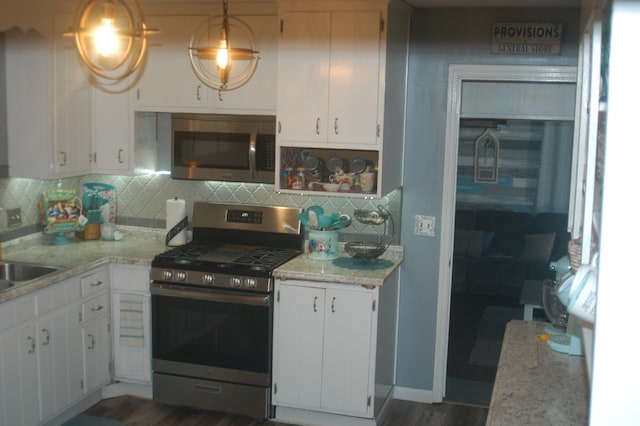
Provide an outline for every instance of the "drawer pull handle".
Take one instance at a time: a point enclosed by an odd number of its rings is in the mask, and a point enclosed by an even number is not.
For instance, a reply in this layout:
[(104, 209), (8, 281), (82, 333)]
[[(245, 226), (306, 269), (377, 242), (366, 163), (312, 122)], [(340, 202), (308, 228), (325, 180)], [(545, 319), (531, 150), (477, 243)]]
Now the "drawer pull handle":
[(48, 329), (44, 328), (41, 330), (43, 331), (41, 332), (45, 334), (45, 338), (42, 345), (44, 346), (49, 345), (50, 341), (50, 332)]
[(195, 385), (195, 390), (199, 392), (211, 394), (222, 394), (222, 388), (220, 387), (214, 387), (199, 385)]
[(101, 285), (104, 283), (100, 280), (94, 283), (90, 284), (91, 287), (96, 287)]
[(92, 312), (96, 312), (102, 310), (103, 308), (103, 306), (101, 305), (96, 306), (98, 307), (92, 307), (91, 310)]

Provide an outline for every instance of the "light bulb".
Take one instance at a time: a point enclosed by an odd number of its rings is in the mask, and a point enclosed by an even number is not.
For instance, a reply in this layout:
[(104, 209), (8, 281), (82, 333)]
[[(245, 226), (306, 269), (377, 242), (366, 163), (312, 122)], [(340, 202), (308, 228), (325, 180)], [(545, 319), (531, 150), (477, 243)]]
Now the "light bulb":
[(223, 38), (220, 42), (219, 48), (216, 55), (216, 62), (219, 69), (226, 69), (229, 65), (230, 60), (229, 55), (229, 51), (227, 41)]
[(95, 48), (101, 56), (107, 57), (115, 53), (118, 47), (118, 42), (115, 29), (113, 26), (113, 19), (103, 18), (99, 27), (95, 29), (93, 37)]

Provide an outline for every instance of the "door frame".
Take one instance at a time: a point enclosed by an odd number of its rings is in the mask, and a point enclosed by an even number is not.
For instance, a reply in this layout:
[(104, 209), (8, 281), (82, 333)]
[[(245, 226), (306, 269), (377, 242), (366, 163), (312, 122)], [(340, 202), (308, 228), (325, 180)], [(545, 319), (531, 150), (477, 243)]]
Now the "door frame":
[[(445, 394), (448, 346), (449, 318), (450, 312), (453, 251), (454, 219), (455, 214), (458, 152), (459, 126), (462, 102), (462, 85), (465, 80), (519, 82), (544, 82), (576, 83), (577, 94), (576, 98), (580, 99), (581, 87), (578, 77), (578, 68), (574, 66), (530, 66), (508, 65), (463, 65), (455, 64), (449, 66), (447, 101), (447, 115), (445, 145), (445, 163), (443, 181), (441, 223), (440, 258), (438, 276), (438, 291), (434, 367), (433, 402), (442, 402)], [(573, 153), (575, 159), (578, 154), (578, 119), (575, 124)], [(575, 172), (572, 177), (572, 192), (570, 200), (574, 199), (574, 181), (576, 177)]]

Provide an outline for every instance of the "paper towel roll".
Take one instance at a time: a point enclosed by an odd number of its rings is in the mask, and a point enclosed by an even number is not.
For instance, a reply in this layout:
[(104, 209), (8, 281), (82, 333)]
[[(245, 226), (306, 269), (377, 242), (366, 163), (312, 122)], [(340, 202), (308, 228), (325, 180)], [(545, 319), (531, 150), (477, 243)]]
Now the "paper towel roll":
[[(186, 217), (186, 200), (174, 198), (176, 199), (170, 199), (166, 201), (166, 230), (167, 234), (171, 230)], [(187, 243), (187, 228), (185, 227), (166, 243), (170, 246), (179, 246)]]

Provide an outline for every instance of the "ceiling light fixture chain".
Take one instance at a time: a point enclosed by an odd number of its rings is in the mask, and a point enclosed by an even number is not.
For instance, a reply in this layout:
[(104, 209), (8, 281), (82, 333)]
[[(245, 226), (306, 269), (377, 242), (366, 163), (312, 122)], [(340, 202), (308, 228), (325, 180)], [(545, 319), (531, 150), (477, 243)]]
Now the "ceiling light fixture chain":
[[(256, 70), (259, 57), (259, 53), (255, 36), (252, 30), (244, 21), (229, 15), (228, 6), (228, 0), (223, 0), (223, 14), (209, 18), (198, 27), (192, 35), (189, 47), (189, 55), (193, 69), (197, 76), (203, 83), (212, 88), (218, 90), (219, 99), (222, 100), (222, 92), (235, 90), (245, 85), (252, 77)], [(210, 39), (216, 34), (220, 36), (218, 40)]]

